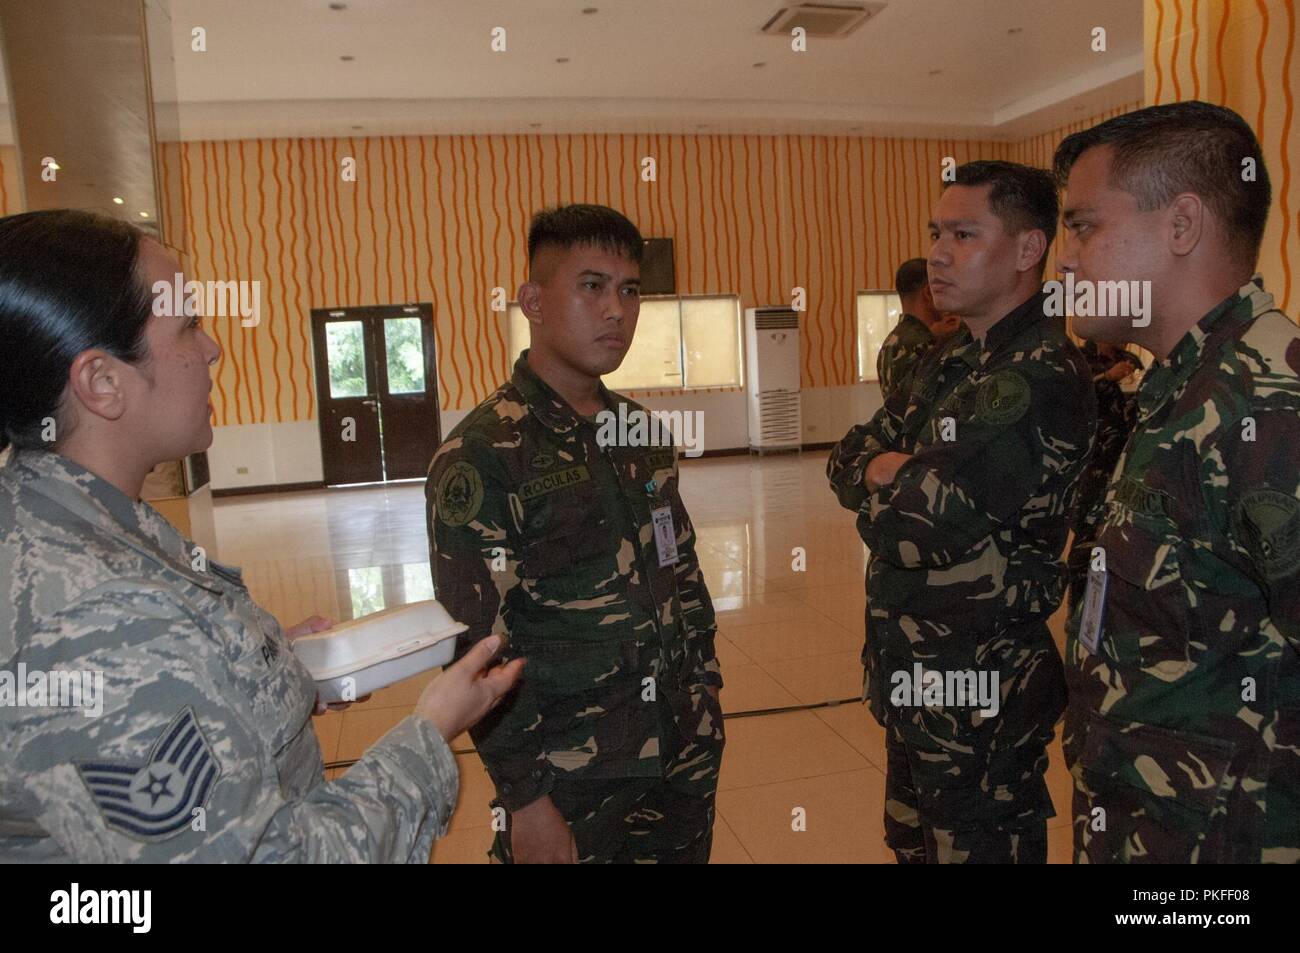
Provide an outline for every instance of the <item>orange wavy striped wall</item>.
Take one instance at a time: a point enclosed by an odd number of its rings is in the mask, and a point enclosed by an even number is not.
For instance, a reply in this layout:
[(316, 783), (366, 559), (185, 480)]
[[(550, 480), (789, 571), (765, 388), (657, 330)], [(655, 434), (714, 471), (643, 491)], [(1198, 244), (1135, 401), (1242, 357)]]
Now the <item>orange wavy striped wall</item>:
[[(492, 286), (505, 287), (510, 298), (524, 277), (524, 242), (529, 215), (543, 205), (572, 201), (602, 202), (625, 210), (646, 235), (674, 238), (680, 293), (739, 293), (745, 306), (789, 301), (791, 287), (806, 287), (809, 307), (803, 359), (804, 386), (842, 385), (854, 381), (854, 290), (889, 286), (896, 263), (926, 249), (925, 220), (938, 192), (941, 159), (1006, 158), (1013, 146), (1005, 143), (802, 136), (514, 135), (259, 140), (171, 143), (159, 147), (165, 223), (194, 278), (263, 281), (262, 325), (246, 330), (231, 320), (211, 322), (227, 357), (217, 370), (216, 422), (226, 425), (311, 419), (315, 414), (308, 312), (317, 307), (428, 300), (434, 304), (442, 408), (468, 408), (482, 400), (509, 371), (504, 317), (488, 310)], [(645, 155), (657, 160), (657, 182), (642, 182), (639, 174)], [(345, 156), (357, 159), (357, 182), (344, 182), (339, 170)]]
[(1275, 193), (1258, 267), (1280, 307), (1294, 318), (1300, 305), (1300, 168), (1300, 142), (1297, 137), (1296, 97), (1300, 94), (1300, 50), (1296, 49), (1299, 26), (1296, 0), (1146, 0), (1144, 11), (1145, 95), (1148, 105), (1197, 98), (1231, 107), (1250, 122), (1261, 142)]

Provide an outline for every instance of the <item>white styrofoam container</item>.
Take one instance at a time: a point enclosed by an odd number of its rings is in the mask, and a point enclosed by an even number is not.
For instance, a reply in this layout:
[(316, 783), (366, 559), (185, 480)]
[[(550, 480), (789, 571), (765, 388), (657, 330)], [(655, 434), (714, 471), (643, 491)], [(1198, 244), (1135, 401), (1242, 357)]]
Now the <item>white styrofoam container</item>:
[(332, 629), (299, 637), (291, 642), (292, 649), (316, 681), (320, 701), (328, 703), (352, 700), (421, 672), (449, 663), (454, 656), (456, 636), (467, 629), (466, 625), (455, 622), (437, 600), (426, 600), (374, 613), (336, 626)]

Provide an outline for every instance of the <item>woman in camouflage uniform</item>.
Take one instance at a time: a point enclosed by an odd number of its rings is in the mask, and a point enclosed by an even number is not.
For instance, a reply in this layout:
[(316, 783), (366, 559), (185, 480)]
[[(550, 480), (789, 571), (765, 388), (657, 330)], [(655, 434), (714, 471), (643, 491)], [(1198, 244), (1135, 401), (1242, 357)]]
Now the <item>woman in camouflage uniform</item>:
[(486, 713), (518, 677), (519, 664), (482, 673), (496, 646), (489, 643), (426, 688), (413, 713), (382, 738), (343, 776), (327, 783), (310, 717), (316, 705), (314, 682), (289, 649), (288, 639), (321, 625), (314, 620), (283, 633), (277, 621), (253, 602), (236, 569), (214, 563), (137, 497), (150, 469), (210, 445), (209, 369), (221, 352), (193, 315), (168, 315), (149, 292), (159, 281), (169, 286), (181, 266), (162, 246), (127, 224), (61, 209), (0, 219), (0, 449), (13, 448), (0, 474), (0, 577), (8, 588), (0, 613), (0, 861), (424, 861), (455, 806), (458, 775), (447, 741)]

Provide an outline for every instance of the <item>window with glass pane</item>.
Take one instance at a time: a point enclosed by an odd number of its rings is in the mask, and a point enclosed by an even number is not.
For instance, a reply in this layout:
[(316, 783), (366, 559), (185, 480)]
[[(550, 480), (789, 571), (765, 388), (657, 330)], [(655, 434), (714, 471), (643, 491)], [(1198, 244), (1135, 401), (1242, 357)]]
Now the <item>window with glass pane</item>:
[(676, 298), (642, 299), (637, 326), (632, 345), (619, 368), (603, 378), (605, 385), (615, 391), (682, 387), (680, 301)]
[(385, 605), (381, 567), (348, 568), (349, 590), (354, 619), (385, 609)]
[(902, 312), (900, 299), (895, 292), (867, 291), (857, 293), (858, 367), (858, 381), (874, 381), (878, 379), (876, 368), (878, 352), (885, 339), (901, 317)]
[(428, 562), (408, 563), (402, 566), (403, 571), (404, 597), (407, 603), (431, 599), (435, 598), (430, 568)]
[(419, 317), (385, 318), (384, 328), (388, 383), (388, 392), (393, 394), (412, 393), (423, 393), (425, 389), (425, 357), (423, 347), (421, 322)]
[(530, 338), (529, 326), (520, 306), (516, 302), (508, 305), (508, 324), (511, 367), (523, 350), (529, 346)]
[(691, 297), (681, 299), (682, 334), (686, 368), (685, 387), (702, 387), (740, 386), (742, 382), (740, 338), (740, 300), (733, 296), (720, 297)]
[[(742, 383), (740, 340), (740, 304), (736, 296), (682, 298), (659, 297), (643, 299), (633, 344), (619, 369), (603, 378), (606, 386), (619, 391), (693, 387), (738, 386)], [(512, 361), (527, 347), (529, 339), (528, 323), (517, 303), (511, 303), (507, 315)]]
[(327, 322), (326, 327), (327, 356), (331, 398), (337, 398), (365, 396), (368, 392), (364, 367), (364, 339), (362, 322), (357, 321)]

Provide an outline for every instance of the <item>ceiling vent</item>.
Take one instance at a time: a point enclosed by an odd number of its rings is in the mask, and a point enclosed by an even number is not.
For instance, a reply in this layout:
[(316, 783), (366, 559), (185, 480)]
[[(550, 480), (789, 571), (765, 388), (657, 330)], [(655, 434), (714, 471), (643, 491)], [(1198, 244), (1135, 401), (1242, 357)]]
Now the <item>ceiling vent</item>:
[(802, 27), (808, 37), (845, 37), (886, 7), (885, 3), (839, 4), (818, 3), (803, 3), (781, 8), (762, 28), (763, 33), (788, 36), (794, 28)]

